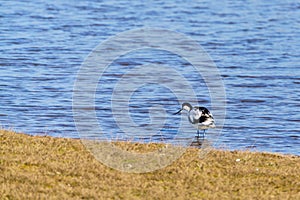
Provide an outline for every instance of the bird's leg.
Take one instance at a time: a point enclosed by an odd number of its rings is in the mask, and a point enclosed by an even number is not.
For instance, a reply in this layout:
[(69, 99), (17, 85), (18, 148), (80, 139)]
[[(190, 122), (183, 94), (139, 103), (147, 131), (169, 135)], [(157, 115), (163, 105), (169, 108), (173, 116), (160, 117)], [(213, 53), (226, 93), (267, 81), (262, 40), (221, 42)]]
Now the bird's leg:
[(197, 130), (197, 139), (201, 138), (200, 137), (200, 132), (198, 128)]
[(203, 134), (203, 141), (205, 137), (205, 133), (206, 129), (204, 129)]

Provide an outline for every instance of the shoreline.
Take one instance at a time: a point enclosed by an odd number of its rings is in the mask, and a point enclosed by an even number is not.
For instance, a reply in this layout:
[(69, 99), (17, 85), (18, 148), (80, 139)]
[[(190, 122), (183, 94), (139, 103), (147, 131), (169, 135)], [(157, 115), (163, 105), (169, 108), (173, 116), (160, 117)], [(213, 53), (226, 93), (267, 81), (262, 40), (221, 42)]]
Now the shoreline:
[[(226, 148), (226, 146), (218, 148), (219, 147), (212, 147), (216, 150), (227, 151), (243, 151), (241, 152), (247, 151), (257, 153), (267, 153), (271, 154), (287, 156), (293, 156), (300, 157), (300, 154), (295, 154), (288, 152), (271, 151), (257, 150), (256, 147), (245, 147), (237, 149), (234, 149)], [(68, 137), (52, 135), (46, 133), (34, 134), (29, 134), (21, 132), (14, 131), (13, 129), (9, 129), (1, 128), (0, 126), (0, 131), (7, 131), (14, 132), (20, 134), (24, 134), (29, 136), (38, 137), (50, 137), (60, 139), (68, 139), (81, 141), (82, 140), (79, 136), (77, 137)], [(160, 142), (156, 141), (146, 142), (143, 142), (142, 138), (141, 140), (134, 141), (118, 138), (112, 138), (108, 139), (102, 139), (97, 141), (106, 142), (126, 142), (135, 143), (146, 144), (150, 143), (155, 144), (165, 144), (177, 146), (176, 144)], [(188, 148), (193, 147), (192, 145), (193, 141), (190, 146), (181, 146), (184, 148)]]
[[(100, 162), (84, 147), (79, 139), (75, 139), (46, 136), (34, 136), (0, 129), (0, 167), (2, 174), (0, 180), (2, 187), (0, 189), (1, 199), (34, 199), (38, 198), (57, 199), (82, 198), (107, 199), (140, 199), (146, 197), (152, 199), (249, 199), (257, 198), (262, 199), (300, 199), (300, 157), (296, 155), (288, 155), (275, 153), (244, 151), (231, 151), (212, 149), (203, 157), (199, 156), (200, 150), (196, 148), (187, 148), (183, 155), (170, 165), (149, 173), (127, 173), (110, 168)], [(148, 152), (162, 147), (163, 144), (147, 144), (124, 142), (115, 142), (119, 147), (127, 151), (142, 153)]]

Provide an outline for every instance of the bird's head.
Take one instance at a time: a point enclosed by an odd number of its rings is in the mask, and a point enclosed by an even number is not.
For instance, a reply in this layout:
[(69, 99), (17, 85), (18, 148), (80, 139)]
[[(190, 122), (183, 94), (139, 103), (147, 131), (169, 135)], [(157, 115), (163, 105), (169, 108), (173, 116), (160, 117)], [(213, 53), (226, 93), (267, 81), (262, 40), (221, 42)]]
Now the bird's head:
[(183, 103), (182, 106), (182, 108), (177, 112), (173, 114), (175, 115), (179, 114), (184, 110), (188, 111), (188, 112), (192, 110), (192, 108), (191, 104), (187, 103)]

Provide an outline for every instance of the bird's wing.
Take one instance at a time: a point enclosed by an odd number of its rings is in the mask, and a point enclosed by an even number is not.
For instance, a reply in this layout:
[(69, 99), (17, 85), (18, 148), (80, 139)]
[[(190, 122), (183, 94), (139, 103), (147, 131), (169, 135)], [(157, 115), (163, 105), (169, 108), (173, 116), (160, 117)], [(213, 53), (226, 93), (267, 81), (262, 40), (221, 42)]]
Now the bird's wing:
[(199, 123), (207, 122), (212, 123), (214, 122), (214, 118), (212, 114), (211, 114), (207, 108), (203, 107), (202, 107), (197, 108), (201, 111), (201, 115), (199, 119)]

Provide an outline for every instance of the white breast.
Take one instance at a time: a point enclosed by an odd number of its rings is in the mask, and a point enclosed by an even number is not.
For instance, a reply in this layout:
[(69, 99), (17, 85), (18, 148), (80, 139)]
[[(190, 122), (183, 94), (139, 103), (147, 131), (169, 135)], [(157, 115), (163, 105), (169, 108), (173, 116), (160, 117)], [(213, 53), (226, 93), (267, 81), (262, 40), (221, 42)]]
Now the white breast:
[(188, 114), (189, 121), (193, 124), (194, 124), (198, 123), (199, 119), (201, 116), (201, 112), (197, 109), (192, 109)]

